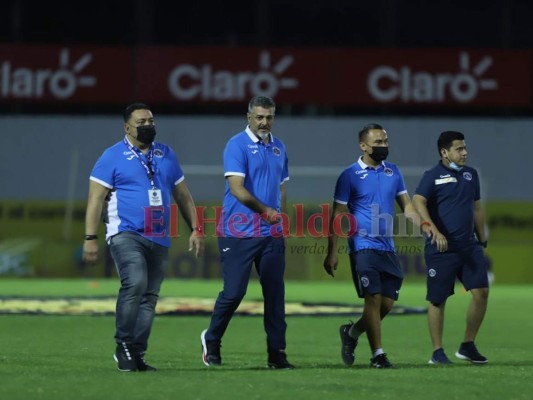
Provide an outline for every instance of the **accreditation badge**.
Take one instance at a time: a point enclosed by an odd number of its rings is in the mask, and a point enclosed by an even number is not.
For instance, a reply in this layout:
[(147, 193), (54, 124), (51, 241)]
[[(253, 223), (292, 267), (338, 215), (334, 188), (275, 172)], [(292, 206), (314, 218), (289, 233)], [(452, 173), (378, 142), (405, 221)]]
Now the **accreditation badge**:
[(153, 188), (149, 190), (148, 189), (149, 202), (150, 206), (162, 206), (163, 204), (161, 191), (162, 190)]

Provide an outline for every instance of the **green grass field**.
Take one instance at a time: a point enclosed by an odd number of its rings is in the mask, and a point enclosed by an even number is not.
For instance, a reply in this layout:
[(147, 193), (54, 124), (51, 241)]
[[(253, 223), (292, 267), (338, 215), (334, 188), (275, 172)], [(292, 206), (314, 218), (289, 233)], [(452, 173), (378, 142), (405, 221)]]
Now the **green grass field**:
[[(266, 370), (266, 346), (261, 317), (235, 316), (223, 340), (222, 352), (224, 364), (221, 368), (207, 368), (201, 363), (199, 333), (208, 325), (209, 317), (157, 316), (154, 326), (147, 360), (160, 370), (155, 373), (119, 373), (112, 359), (114, 320), (113, 316), (66, 316), (0, 315), (0, 400), (34, 399), (276, 399), (330, 399), (345, 398), (366, 399), (531, 399), (533, 370), (531, 346), (533, 287), (496, 285), (492, 287), (488, 313), (477, 342), (479, 348), (490, 360), (489, 364), (476, 367), (458, 359), (450, 368), (427, 365), (431, 350), (425, 315), (390, 316), (383, 323), (384, 348), (396, 368), (392, 370), (375, 370), (368, 367), (370, 353), (366, 338), (362, 337), (356, 353), (358, 359), (353, 367), (345, 367), (340, 360), (338, 326), (347, 320), (342, 317), (288, 317), (288, 359), (299, 368), (291, 371)], [(92, 296), (115, 295), (118, 285), (116, 280), (87, 281), (83, 280), (22, 280), (2, 278), (0, 282), (0, 296)], [(323, 282), (287, 282), (287, 301), (350, 302), (355, 301), (351, 283), (331, 280)], [(451, 358), (462, 338), (469, 295), (458, 289), (457, 294), (448, 301), (445, 330), (445, 348)], [(221, 282), (178, 281), (166, 280), (163, 287), (162, 296), (214, 297), (220, 289)], [(398, 305), (425, 306), (423, 285), (409, 283), (404, 285)], [(252, 281), (247, 299), (260, 299), (258, 283)]]

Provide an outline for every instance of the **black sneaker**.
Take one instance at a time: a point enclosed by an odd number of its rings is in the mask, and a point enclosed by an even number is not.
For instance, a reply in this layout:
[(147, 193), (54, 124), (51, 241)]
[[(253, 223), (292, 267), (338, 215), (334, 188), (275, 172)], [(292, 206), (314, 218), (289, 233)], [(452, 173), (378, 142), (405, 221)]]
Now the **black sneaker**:
[(442, 348), (439, 348), (433, 352), (431, 359), (428, 362), (428, 364), (439, 365), (448, 365), (453, 364), (448, 358)]
[(138, 367), (134, 355), (134, 348), (132, 344), (123, 342), (117, 344), (116, 350), (114, 355), (114, 359), (117, 363), (118, 371), (126, 372), (130, 372), (137, 371)]
[(352, 325), (353, 324), (347, 324), (345, 325), (341, 325), (339, 329), (341, 342), (341, 356), (344, 364), (349, 365), (353, 365), (355, 361), (355, 349), (358, 343), (358, 339), (354, 339), (349, 335), (349, 331)]
[(147, 364), (145, 360), (144, 359), (145, 352), (139, 348), (135, 348), (134, 353), (134, 357), (137, 367), (138, 371), (145, 372), (152, 372), (157, 370), (156, 368)]
[(268, 352), (268, 362), (267, 367), (273, 369), (293, 369), (296, 367), (288, 362), (286, 354), (284, 350), (274, 350)]
[(207, 366), (218, 366), (222, 364), (221, 356), (220, 351), (221, 343), (219, 340), (211, 341), (206, 341), (205, 336), (207, 329), (202, 331), (201, 335), (202, 353), (202, 359), (203, 363)]
[(488, 363), (488, 359), (479, 353), (474, 343), (475, 342), (463, 342), (460, 346), (459, 350), (455, 354), (456, 357), (463, 360), (469, 361), (476, 364), (483, 364)]
[(385, 352), (372, 358), (370, 363), (370, 367), (377, 368), (393, 368), (393, 366), (389, 361)]

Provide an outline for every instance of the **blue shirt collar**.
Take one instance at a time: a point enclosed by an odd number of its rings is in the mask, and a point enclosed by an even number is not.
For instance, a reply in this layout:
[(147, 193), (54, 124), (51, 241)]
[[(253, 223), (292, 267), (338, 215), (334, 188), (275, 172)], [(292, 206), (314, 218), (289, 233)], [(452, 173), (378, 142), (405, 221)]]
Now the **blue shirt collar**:
[(384, 168), (385, 166), (384, 162), (383, 160), (377, 168), (375, 168), (373, 167), (368, 165), (362, 160), (363, 156), (360, 156), (358, 160), (358, 163), (362, 170), (363, 169), (378, 169), (380, 166)]
[(446, 166), (442, 160), (439, 160), (439, 164), (442, 169), (448, 172), (451, 172), (455, 174), (459, 174), (459, 173), (464, 171), (464, 166), (463, 169), (460, 171), (458, 171), (452, 168)]
[[(128, 135), (125, 135), (124, 138), (127, 142), (133, 149), (139, 153), (144, 154), (140, 149), (132, 144), (128, 137)], [(150, 151), (153, 150), (155, 142), (152, 142), (148, 150)]]
[[(259, 142), (260, 140), (250, 129), (249, 125), (248, 125), (245, 130), (245, 131), (252, 141), (255, 143)], [(269, 137), (270, 143), (273, 143), (274, 138), (273, 137), (272, 133), (269, 133)]]

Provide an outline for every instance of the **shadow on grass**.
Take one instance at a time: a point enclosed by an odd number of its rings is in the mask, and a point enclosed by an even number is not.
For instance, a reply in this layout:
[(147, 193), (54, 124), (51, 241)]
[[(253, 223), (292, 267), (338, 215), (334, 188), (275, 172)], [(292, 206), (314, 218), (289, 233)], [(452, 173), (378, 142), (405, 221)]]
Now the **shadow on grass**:
[[(514, 368), (519, 367), (533, 367), (533, 361), (508, 362), (496, 362), (485, 364), (476, 364), (465, 362), (455, 362), (451, 365), (432, 365), (425, 363), (395, 363), (393, 370), (413, 370), (450, 369), (479, 368), (483, 368), (510, 367)], [(215, 373), (253, 371), (271, 371), (273, 373), (285, 371), (290, 373), (293, 370), (281, 369), (278, 370), (269, 368), (265, 365), (232, 365), (224, 364), (221, 366), (214, 366), (208, 367), (200, 365), (197, 367), (176, 367), (170, 366), (166, 368), (161, 368), (160, 371), (178, 370), (196, 372), (204, 371), (210, 373)], [(353, 370), (357, 371), (366, 370), (374, 370), (367, 364), (358, 364), (351, 366), (340, 364), (328, 364), (324, 363), (320, 364), (307, 364), (296, 364), (295, 371), (308, 370)]]

